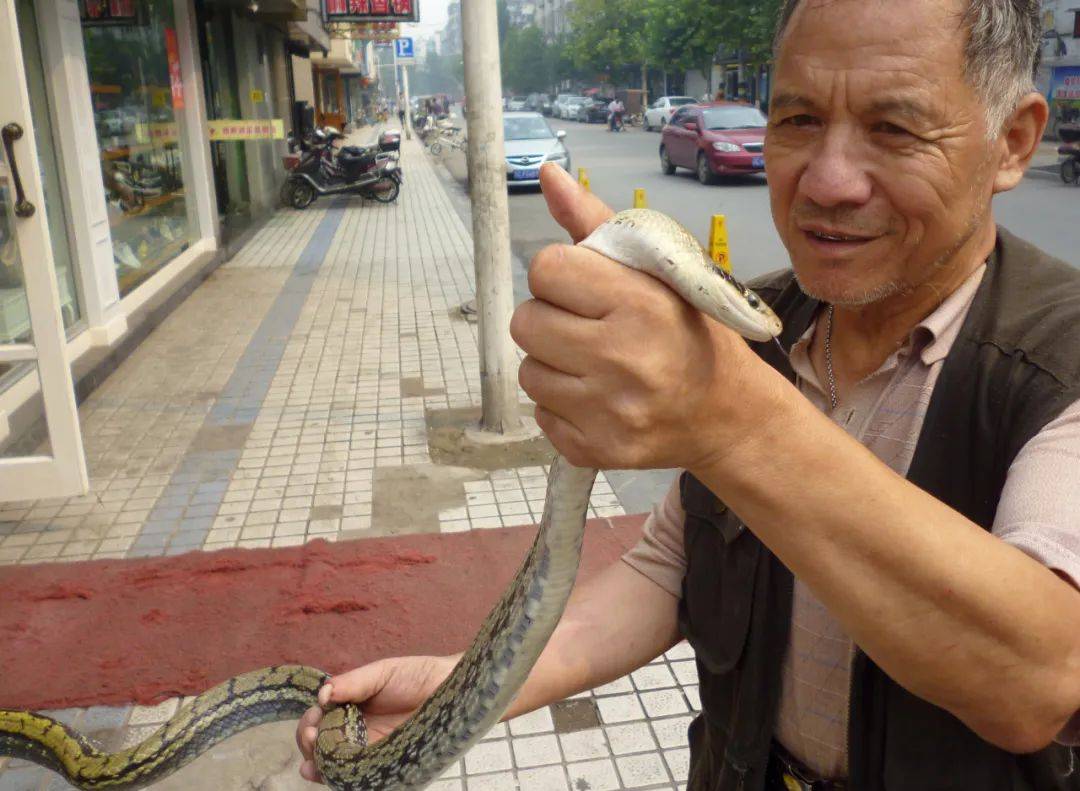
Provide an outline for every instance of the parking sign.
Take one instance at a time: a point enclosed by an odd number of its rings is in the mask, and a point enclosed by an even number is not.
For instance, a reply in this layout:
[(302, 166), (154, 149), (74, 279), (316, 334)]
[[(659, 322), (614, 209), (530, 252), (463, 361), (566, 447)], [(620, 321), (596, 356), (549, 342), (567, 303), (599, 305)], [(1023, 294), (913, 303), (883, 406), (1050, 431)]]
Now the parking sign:
[(413, 65), (415, 61), (414, 40), (410, 37), (396, 39), (395, 44), (395, 60), (398, 65)]

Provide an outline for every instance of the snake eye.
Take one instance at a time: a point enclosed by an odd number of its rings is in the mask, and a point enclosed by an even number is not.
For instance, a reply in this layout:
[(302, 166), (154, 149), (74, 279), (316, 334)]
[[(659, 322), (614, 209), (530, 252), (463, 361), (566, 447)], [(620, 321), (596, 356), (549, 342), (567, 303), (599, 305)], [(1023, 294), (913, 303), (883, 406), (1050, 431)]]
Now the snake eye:
[(749, 304), (752, 308), (756, 309), (761, 306), (760, 299), (752, 292), (747, 295), (747, 300)]

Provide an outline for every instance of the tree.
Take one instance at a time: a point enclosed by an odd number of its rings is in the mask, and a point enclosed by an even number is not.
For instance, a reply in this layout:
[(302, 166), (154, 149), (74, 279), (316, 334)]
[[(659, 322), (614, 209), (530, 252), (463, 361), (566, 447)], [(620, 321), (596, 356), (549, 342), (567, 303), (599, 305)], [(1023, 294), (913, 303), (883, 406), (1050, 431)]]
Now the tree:
[(522, 28), (509, 30), (502, 48), (502, 70), (504, 86), (513, 94), (526, 94), (545, 90), (552, 82), (552, 74), (550, 70), (551, 60), (548, 54), (549, 47), (545, 44), (542, 32), (533, 25)]
[(571, 34), (568, 43), (573, 62), (578, 68), (614, 72), (641, 66), (645, 60), (645, 31), (648, 4), (637, 0), (577, 0), (570, 13)]

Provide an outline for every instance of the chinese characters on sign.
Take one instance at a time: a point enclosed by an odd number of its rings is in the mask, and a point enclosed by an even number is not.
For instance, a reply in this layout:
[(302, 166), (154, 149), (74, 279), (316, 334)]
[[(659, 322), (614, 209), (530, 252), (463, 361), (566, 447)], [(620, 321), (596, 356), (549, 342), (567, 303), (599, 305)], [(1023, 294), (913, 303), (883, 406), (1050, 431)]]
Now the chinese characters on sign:
[(284, 123), (282, 119), (259, 120), (237, 120), (224, 119), (207, 121), (210, 142), (268, 139), (284, 139)]
[(139, 24), (139, 3), (135, 0), (80, 0), (79, 5), (81, 18), (83, 26), (118, 25)]
[(177, 35), (176, 30), (172, 28), (165, 28), (165, 39), (170, 81), (170, 88), (173, 110), (178, 111), (183, 110), (184, 104), (183, 85)]
[(418, 11), (418, 0), (323, 0), (324, 20), (330, 23), (341, 22), (417, 22), (419, 18)]

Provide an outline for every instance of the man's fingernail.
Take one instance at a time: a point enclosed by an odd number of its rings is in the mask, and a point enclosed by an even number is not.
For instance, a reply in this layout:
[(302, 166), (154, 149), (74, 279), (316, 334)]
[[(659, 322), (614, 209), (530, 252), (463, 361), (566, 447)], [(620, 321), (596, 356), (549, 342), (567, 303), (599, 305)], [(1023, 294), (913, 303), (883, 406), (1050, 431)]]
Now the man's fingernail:
[(324, 684), (319, 690), (318, 695), (318, 699), (321, 706), (327, 705), (331, 699), (333, 690), (331, 684)]

